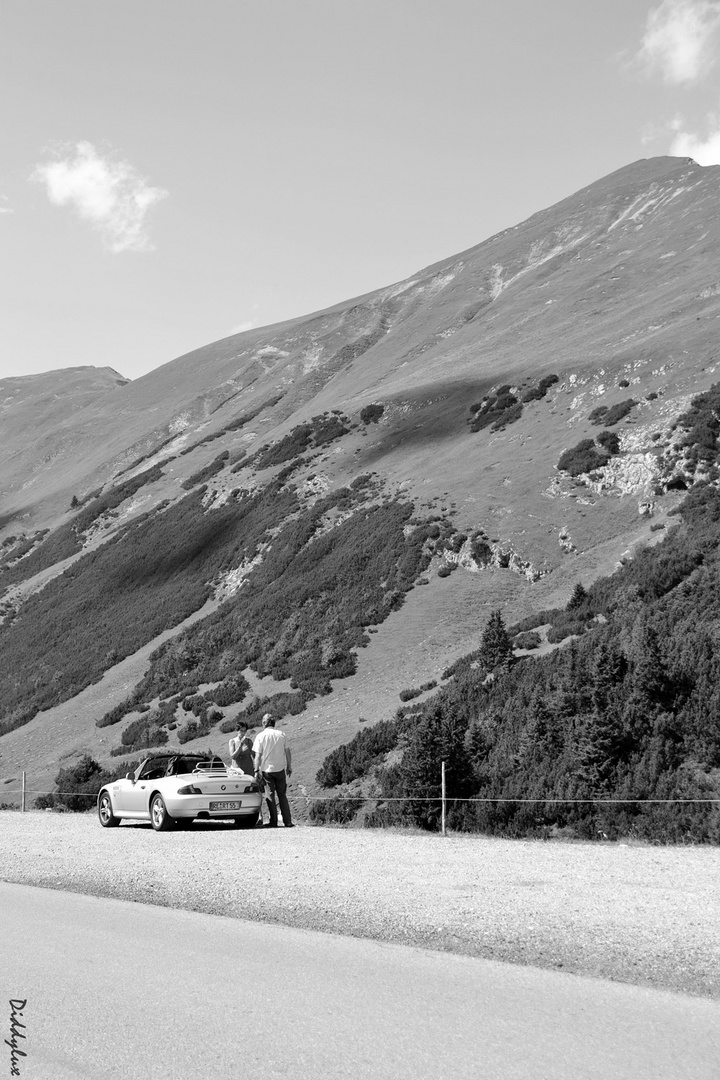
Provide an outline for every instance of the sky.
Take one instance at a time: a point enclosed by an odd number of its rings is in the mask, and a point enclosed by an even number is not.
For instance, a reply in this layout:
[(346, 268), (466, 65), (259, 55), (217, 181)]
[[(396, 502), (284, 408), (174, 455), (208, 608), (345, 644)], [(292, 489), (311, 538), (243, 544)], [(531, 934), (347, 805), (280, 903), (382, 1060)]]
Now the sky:
[(243, 330), (300, 316), (404, 279), (423, 267), (462, 251), (638, 158), (669, 154), (693, 157), (700, 165), (720, 164), (720, 0), (601, 0), (223, 0), (0, 0), (0, 378), (84, 365), (110, 366), (131, 380), (195, 348)]

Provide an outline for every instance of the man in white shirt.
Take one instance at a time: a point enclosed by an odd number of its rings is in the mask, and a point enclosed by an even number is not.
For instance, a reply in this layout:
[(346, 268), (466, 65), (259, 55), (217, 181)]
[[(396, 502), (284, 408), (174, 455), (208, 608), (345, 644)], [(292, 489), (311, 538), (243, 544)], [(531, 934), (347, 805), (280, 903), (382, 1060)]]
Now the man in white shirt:
[(291, 814), (286, 792), (287, 786), (287, 778), (292, 775), (291, 752), (284, 733), (275, 728), (275, 718), (267, 712), (262, 719), (262, 731), (255, 737), (252, 748), (255, 767), (255, 774), (259, 783), (264, 784), (266, 801), (270, 818), (269, 824), (265, 827), (278, 827), (278, 819), (276, 795), (285, 828), (292, 827)]

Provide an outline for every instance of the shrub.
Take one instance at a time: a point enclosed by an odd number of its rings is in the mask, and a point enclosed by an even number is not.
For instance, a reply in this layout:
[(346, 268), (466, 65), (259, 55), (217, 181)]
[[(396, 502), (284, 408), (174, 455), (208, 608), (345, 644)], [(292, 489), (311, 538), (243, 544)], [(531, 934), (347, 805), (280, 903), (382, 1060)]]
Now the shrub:
[(502, 430), (508, 425), (518, 420), (522, 414), (523, 406), (521, 402), (517, 402), (504, 408), (498, 417), (496, 417), (491, 425), (491, 432), (497, 432)]
[(487, 396), (479, 403), (470, 407), (471, 415), (469, 422), (471, 431), (476, 432), (490, 426), (492, 431), (502, 430), (505, 426), (519, 419), (522, 413), (523, 406), (516, 396), (511, 393), (509, 384), (501, 387), (492, 395)]
[(168, 740), (168, 735), (165, 726), (166, 720), (158, 713), (148, 713), (131, 722), (123, 731), (121, 735), (121, 746), (110, 752), (111, 756), (116, 754), (125, 753), (139, 749), (164, 745)]
[(623, 378), (619, 380), (618, 385), (621, 388), (625, 388), (629, 387), (630, 383), (628, 379), (624, 378)]
[(546, 640), (550, 643), (558, 643), (564, 640), (571, 635), (582, 635), (586, 630), (585, 620), (581, 621), (570, 621), (560, 624), (553, 625), (548, 631)]
[(229, 451), (227, 450), (221, 453), (207, 465), (192, 475), (182, 483), (182, 487), (187, 490), (205, 482), (223, 469), (229, 458)]
[(602, 423), (608, 427), (613, 426), (626, 416), (638, 404), (635, 399), (629, 398), (611, 407), (601, 406), (591, 412), (588, 419), (593, 423)]
[(351, 822), (363, 804), (364, 799), (340, 796), (324, 800), (314, 800), (310, 807), (308, 819), (315, 824), (320, 825), (336, 824), (345, 825)]
[(384, 405), (378, 403), (374, 404), (371, 404), (363, 408), (360, 413), (360, 418), (363, 424), (367, 425), (371, 423), (377, 423), (383, 414), (385, 409)]
[(196, 721), (189, 721), (188, 723), (178, 728), (177, 733), (178, 740), (182, 745), (208, 732), (206, 731), (201, 731), (201, 725)]
[(216, 705), (224, 707), (241, 702), (250, 688), (249, 684), (243, 675), (239, 674), (231, 679), (227, 679), (222, 682), (213, 690), (207, 691), (203, 696), (206, 701), (211, 701)]
[(103, 785), (116, 778), (117, 773), (108, 772), (87, 753), (73, 766), (60, 770), (55, 779), (57, 791), (51, 794), (39, 796), (35, 801), (36, 809), (57, 808), (62, 807), (75, 812), (81, 812), (91, 809), (99, 791)]
[(514, 648), (526, 650), (531, 650), (539, 647), (542, 639), (539, 633), (533, 630), (518, 633), (513, 639), (513, 644)]
[(580, 440), (576, 446), (564, 452), (559, 459), (557, 466), (558, 470), (566, 471), (572, 476), (577, 476), (583, 473), (588, 473), (604, 464), (607, 459), (596, 450), (594, 441), (590, 439)]
[(471, 555), (478, 566), (490, 564), (492, 558), (493, 552), (491, 547), (485, 538), (481, 536), (473, 536), (471, 543)]
[(310, 422), (298, 425), (282, 439), (268, 447), (262, 448), (256, 453), (254, 460), (258, 469), (263, 469), (292, 460), (293, 464), (277, 481), (282, 482), (305, 460), (301, 456), (305, 450), (326, 445), (345, 434), (349, 430), (338, 416), (326, 414), (311, 418)]
[(596, 442), (612, 456), (620, 452), (620, 441), (619, 436), (615, 432), (605, 429), (596, 437)]
[(418, 688), (411, 688), (409, 689), (405, 689), (400, 692), (399, 695), (400, 700), (404, 702), (415, 698), (419, 696), (422, 692), (422, 690)]
[(396, 747), (403, 722), (399, 717), (394, 720), (386, 720), (358, 732), (350, 742), (331, 752), (323, 761), (316, 775), (317, 783), (322, 787), (327, 788), (350, 782), (362, 776), (388, 752)]
[(558, 382), (559, 378), (555, 373), (542, 378), (539, 383), (529, 389), (522, 395), (521, 400), (525, 404), (533, 401), (542, 399), (546, 394), (549, 387)]

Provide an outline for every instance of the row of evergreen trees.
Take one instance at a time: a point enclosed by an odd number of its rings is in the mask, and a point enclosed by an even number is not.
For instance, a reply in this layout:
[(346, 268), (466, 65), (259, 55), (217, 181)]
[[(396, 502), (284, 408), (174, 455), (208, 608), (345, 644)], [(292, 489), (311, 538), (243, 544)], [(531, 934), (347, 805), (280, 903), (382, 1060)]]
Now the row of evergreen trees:
[[(383, 768), (379, 755), (367, 764), (379, 781), (381, 798), (366, 816), (366, 824), (411, 823), (429, 829), (438, 828), (440, 813), (440, 762), (445, 760), (450, 827), (514, 836), (566, 834), (588, 838), (630, 836), (662, 841), (720, 842), (720, 494), (714, 485), (696, 487), (682, 507), (681, 522), (660, 545), (646, 550), (634, 564), (586, 589), (576, 590), (565, 612), (542, 612), (535, 622), (568, 620), (582, 635), (543, 657), (517, 657), (499, 611), (492, 614), (478, 651), (456, 663), (444, 688), (424, 705), (397, 714), (395, 743), (403, 750), (400, 763)], [(332, 774), (327, 761), (317, 778), (322, 782)], [(347, 749), (342, 767), (351, 775)]]

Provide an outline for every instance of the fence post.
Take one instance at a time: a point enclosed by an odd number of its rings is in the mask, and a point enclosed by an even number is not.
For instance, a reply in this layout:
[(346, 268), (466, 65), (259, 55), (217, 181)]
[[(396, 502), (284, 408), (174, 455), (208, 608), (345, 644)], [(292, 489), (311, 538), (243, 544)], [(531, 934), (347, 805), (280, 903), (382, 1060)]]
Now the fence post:
[(22, 776), (21, 801), (21, 812), (25, 812), (26, 792), (26, 773), (23, 769)]
[(441, 827), (442, 835), (446, 836), (446, 791), (445, 768), (445, 762), (443, 759), (441, 767)]

